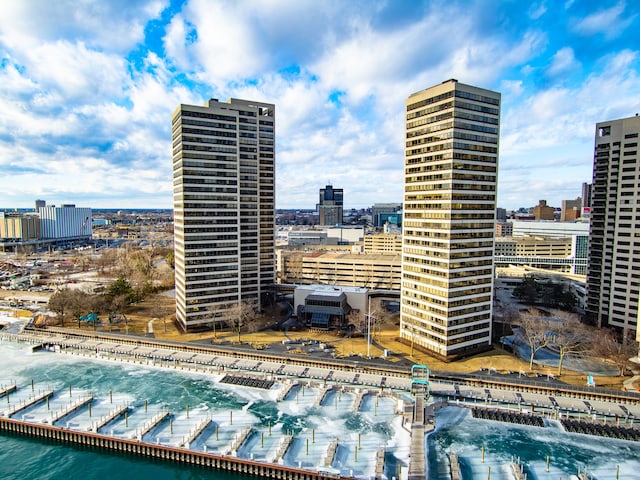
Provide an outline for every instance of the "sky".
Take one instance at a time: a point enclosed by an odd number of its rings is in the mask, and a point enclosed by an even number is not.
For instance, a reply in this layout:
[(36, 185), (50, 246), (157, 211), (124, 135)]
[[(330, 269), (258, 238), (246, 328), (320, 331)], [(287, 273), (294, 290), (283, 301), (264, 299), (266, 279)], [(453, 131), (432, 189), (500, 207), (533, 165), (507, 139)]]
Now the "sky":
[(328, 184), (344, 189), (345, 208), (365, 208), (375, 203), (403, 202), (404, 106), (408, 95), (451, 78), (502, 93), (498, 206), (509, 210), (536, 205), (541, 198), (559, 208), (562, 200), (580, 197), (582, 182), (591, 182), (595, 123), (640, 114), (640, 20), (637, 0), (233, 0), (0, 0), (0, 208), (33, 207), (35, 199), (95, 208), (172, 208), (170, 117), (180, 103), (202, 105), (210, 98), (240, 98), (276, 104), (276, 208), (315, 208), (320, 188)]

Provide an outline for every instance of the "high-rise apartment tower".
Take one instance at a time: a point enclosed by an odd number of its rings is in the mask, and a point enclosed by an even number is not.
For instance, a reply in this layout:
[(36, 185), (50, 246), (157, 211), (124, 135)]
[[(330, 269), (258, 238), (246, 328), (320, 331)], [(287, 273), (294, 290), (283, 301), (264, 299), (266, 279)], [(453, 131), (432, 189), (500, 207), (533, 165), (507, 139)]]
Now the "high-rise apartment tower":
[(331, 185), (327, 185), (319, 190), (319, 202), (318, 206), (319, 214), (319, 225), (334, 225), (343, 223), (343, 213), (344, 193), (342, 188), (335, 188)]
[(405, 176), (401, 302), (401, 337), (406, 342), (448, 359), (487, 348), (491, 343), (493, 271), (500, 106), (501, 94), (450, 80), (414, 94), (406, 100)]
[(232, 99), (225, 103), (212, 99), (204, 106), (180, 105), (172, 117), (175, 253), (176, 319), (184, 330), (212, 328), (214, 319), (223, 320), (241, 303), (247, 302), (258, 306), (275, 283), (274, 227), (275, 218), (275, 108), (273, 104)]
[(612, 326), (622, 330), (633, 331), (637, 330), (640, 281), (640, 179), (638, 175), (640, 168), (640, 158), (638, 151), (640, 128), (640, 117), (634, 117), (598, 123), (596, 127), (591, 206), (590, 238), (587, 277), (587, 315), (598, 327)]

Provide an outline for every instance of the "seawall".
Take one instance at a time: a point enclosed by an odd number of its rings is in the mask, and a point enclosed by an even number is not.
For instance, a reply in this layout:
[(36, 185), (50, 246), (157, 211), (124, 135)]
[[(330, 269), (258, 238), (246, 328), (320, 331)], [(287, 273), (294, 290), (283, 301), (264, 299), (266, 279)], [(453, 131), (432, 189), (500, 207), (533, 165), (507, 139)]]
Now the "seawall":
[(0, 431), (22, 436), (41, 438), (62, 443), (76, 444), (101, 450), (108, 450), (133, 455), (153, 458), (171, 462), (190, 464), (207, 468), (251, 475), (258, 477), (285, 480), (334, 480), (346, 477), (296, 468), (277, 464), (263, 463), (241, 458), (196, 451), (133, 440), (117, 438), (93, 432), (77, 431), (51, 425), (30, 423), (15, 419), (0, 416)]

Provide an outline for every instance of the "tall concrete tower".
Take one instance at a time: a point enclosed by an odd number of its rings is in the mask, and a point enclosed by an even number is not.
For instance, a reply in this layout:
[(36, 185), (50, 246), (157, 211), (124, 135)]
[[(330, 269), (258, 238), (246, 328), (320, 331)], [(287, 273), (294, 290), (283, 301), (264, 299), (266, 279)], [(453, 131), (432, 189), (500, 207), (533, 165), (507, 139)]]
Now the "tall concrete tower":
[(404, 172), (402, 284), (401, 289), (401, 339), (415, 347), (429, 351), (443, 358), (454, 358), (488, 348), (491, 342), (493, 271), (500, 109), (500, 93), (460, 83), (456, 80), (448, 80), (441, 84), (413, 94), (406, 100), (406, 127)]
[(258, 307), (275, 282), (275, 108), (273, 104), (232, 99), (225, 103), (212, 99), (204, 106), (180, 105), (172, 116), (175, 254), (176, 312), (178, 322), (184, 330), (212, 328), (212, 318), (223, 319), (240, 303), (249, 302)]
[(334, 225), (343, 223), (343, 213), (344, 193), (342, 188), (335, 188), (331, 185), (327, 185), (319, 191), (319, 202), (318, 206), (319, 214), (319, 225)]
[(634, 117), (598, 123), (596, 127), (592, 189), (589, 252), (587, 275), (587, 296), (586, 313), (593, 323), (601, 327), (611, 326), (628, 332), (637, 331), (640, 281), (640, 179), (638, 175), (640, 164), (638, 145), (640, 130), (640, 117)]

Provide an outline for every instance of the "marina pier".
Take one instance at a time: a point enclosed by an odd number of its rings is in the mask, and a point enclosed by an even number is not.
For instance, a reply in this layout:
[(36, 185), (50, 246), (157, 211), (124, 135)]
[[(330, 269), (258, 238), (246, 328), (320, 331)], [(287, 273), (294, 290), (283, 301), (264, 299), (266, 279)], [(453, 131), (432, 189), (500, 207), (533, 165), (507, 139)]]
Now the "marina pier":
[(268, 478), (286, 480), (320, 480), (342, 478), (338, 475), (334, 475), (291, 467), (279, 464), (271, 464), (253, 461), (236, 457), (225, 456), (139, 441), (117, 438), (97, 433), (72, 430), (45, 424), (35, 424), (0, 416), (0, 430), (13, 434), (40, 438), (118, 452), (176, 462), (190, 464), (220, 470), (235, 472)]
[[(111, 390), (107, 399), (70, 387), (41, 395), (39, 401), (19, 410), (21, 414), (18, 419), (14, 406), (10, 404), (4, 409), (0, 408), (0, 431), (8, 433), (135, 455), (276, 479), (291, 480), (310, 480), (343, 478), (339, 470), (331, 467), (338, 448), (353, 449), (357, 458), (361, 440), (359, 433), (357, 440), (339, 439), (312, 430), (302, 435), (288, 435), (279, 430), (271, 436), (271, 425), (267, 431), (258, 425), (247, 425), (238, 420), (236, 429), (232, 431), (233, 417), (230, 411), (228, 423), (221, 422), (221, 415), (214, 421), (210, 414), (203, 416), (202, 412), (174, 414), (164, 408), (159, 410), (157, 404), (138, 403), (137, 407), (127, 404), (113, 405)], [(375, 439), (366, 440), (363, 434), (362, 457), (371, 456), (376, 478), (383, 478), (385, 456), (372, 447), (378, 443)], [(324, 389), (308, 386), (300, 398), (289, 398), (290, 404), (315, 403), (315, 399), (324, 394)], [(396, 414), (396, 408), (389, 397), (384, 407), (386, 419)], [(345, 392), (343, 401), (354, 402), (357, 395)], [(294, 441), (300, 446), (306, 443), (306, 454), (293, 448)], [(232, 436), (217, 435), (221, 426)], [(295, 459), (307, 457), (314, 466)], [(264, 451), (263, 458), (254, 460), (253, 455)], [(322, 459), (316, 457), (316, 451), (321, 452)], [(332, 409), (332, 405), (318, 408)], [(16, 387), (17, 393), (24, 388)]]
[[(322, 418), (344, 414), (366, 415), (375, 423), (391, 423), (390, 410), (399, 416), (408, 437), (406, 463), (388, 465), (385, 458), (398, 447), (385, 448), (384, 441), (363, 434), (355, 436), (335, 435), (330, 426), (323, 431), (310, 428), (294, 431), (265, 422), (243, 423), (242, 412), (237, 409), (220, 414), (187, 409), (187, 413), (171, 412), (157, 404), (145, 406), (144, 418), (140, 418), (141, 404), (129, 399), (129, 406), (104, 400), (105, 393), (73, 390), (73, 398), (57, 403), (56, 397), (66, 396), (66, 386), (21, 410), (21, 416), (7, 414), (12, 406), (21, 402), (29, 388), (18, 385), (8, 393), (9, 399), (5, 413), (0, 403), (0, 416), (6, 416), (10, 422), (0, 422), (0, 430), (133, 454), (274, 478), (378, 478), (396, 476), (400, 478), (424, 478), (426, 467), (425, 437), (433, 427), (433, 403), (422, 396), (413, 394), (410, 372), (392, 364), (384, 375), (374, 366), (352, 362), (341, 368), (334, 359), (290, 358), (268, 352), (236, 351), (195, 344), (184, 345), (144, 338), (62, 334), (39, 331), (23, 334), (18, 338), (0, 334), (1, 339), (27, 341), (37, 349), (129, 364), (128, 371), (145, 372), (175, 371), (181, 374), (206, 374), (215, 384), (254, 389), (257, 396), (263, 396), (295, 413), (320, 409), (314, 414)], [(551, 382), (520, 383), (506, 375), (458, 375), (433, 371), (430, 380), (431, 395), (438, 397), (439, 406), (484, 407), (497, 411), (505, 409), (547, 419), (578, 418), (609, 427), (616, 421), (633, 430), (640, 415), (639, 398), (635, 392), (617, 392), (578, 388)], [(70, 409), (57, 422), (41, 422), (44, 417), (54, 418), (43, 407), (51, 401), (52, 410)], [(275, 476), (271, 469), (286, 469), (289, 476)], [(246, 471), (232, 465), (259, 465)], [(450, 474), (453, 478), (456, 469), (452, 463)], [(94, 397), (83, 404), (80, 399)], [(130, 395), (126, 390), (115, 395)], [(184, 401), (177, 408), (184, 410)]]

